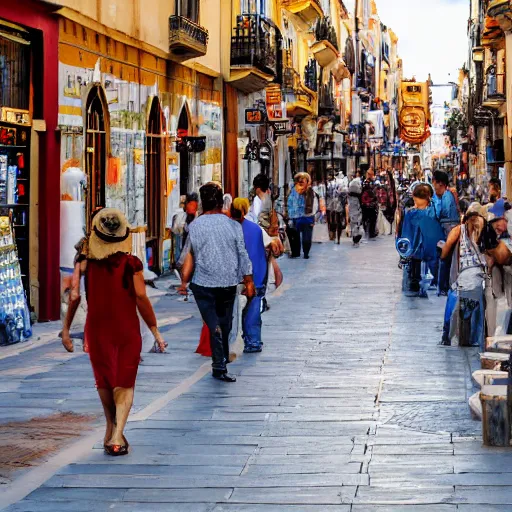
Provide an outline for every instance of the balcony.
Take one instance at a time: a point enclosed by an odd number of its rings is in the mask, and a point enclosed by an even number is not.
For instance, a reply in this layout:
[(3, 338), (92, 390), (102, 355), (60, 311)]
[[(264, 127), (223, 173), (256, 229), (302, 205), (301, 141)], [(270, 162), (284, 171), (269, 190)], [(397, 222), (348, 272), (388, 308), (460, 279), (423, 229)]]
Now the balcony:
[(486, 107), (493, 108), (499, 108), (506, 102), (506, 76), (504, 73), (500, 74), (488, 73), (486, 79), (484, 86), (482, 106)]
[(287, 114), (289, 118), (300, 116), (305, 116), (314, 114), (316, 109), (316, 93), (302, 84), (300, 75), (294, 68), (286, 68), (284, 71), (283, 86), (283, 92), (287, 97)]
[(493, 18), (500, 26), (502, 30), (506, 32), (512, 30), (512, 6), (510, 0), (490, 0), (488, 3), (487, 16)]
[(173, 15), (169, 17), (169, 51), (178, 61), (182, 62), (189, 59), (203, 56), (207, 54), (208, 31), (196, 23), (183, 16)]
[(311, 50), (316, 60), (321, 67), (327, 67), (334, 63), (339, 57), (338, 45), (336, 32), (327, 17), (318, 21), (315, 30), (316, 42), (312, 45)]
[(243, 14), (238, 16), (231, 40), (231, 70), (230, 83), (235, 87), (246, 94), (258, 91), (265, 88), (268, 84), (275, 81), (280, 82), (282, 58), (280, 54), (281, 46), (281, 35), (279, 29), (269, 20), (259, 14)]
[(322, 8), (318, 0), (283, 0), (282, 5), (290, 12), (297, 15), (305, 22), (310, 24), (314, 22), (319, 18), (323, 16)]

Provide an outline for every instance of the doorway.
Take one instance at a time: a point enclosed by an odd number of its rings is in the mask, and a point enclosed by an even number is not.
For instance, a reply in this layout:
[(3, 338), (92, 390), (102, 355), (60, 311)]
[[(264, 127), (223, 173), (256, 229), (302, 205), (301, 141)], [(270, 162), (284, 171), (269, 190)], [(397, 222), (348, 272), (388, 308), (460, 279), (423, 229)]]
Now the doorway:
[[(190, 155), (186, 147), (186, 144), (182, 144), (180, 152), (180, 195), (186, 195), (189, 191), (189, 181), (190, 159)], [(189, 115), (185, 104), (182, 108), (178, 121), (178, 137), (182, 139), (189, 136)]]
[(90, 221), (92, 213), (99, 208), (106, 207), (105, 190), (106, 167), (109, 136), (109, 116), (105, 97), (100, 85), (94, 86), (89, 93), (86, 104), (86, 132), (85, 161), (87, 181), (86, 204), (86, 228), (88, 233), (90, 229)]
[(166, 185), (165, 158), (166, 151), (165, 144), (165, 134), (166, 128), (164, 115), (159, 100), (156, 96), (152, 101), (146, 135), (146, 181), (145, 185), (146, 195), (146, 212), (147, 232), (146, 245), (150, 249), (148, 257), (148, 266), (154, 273), (160, 273), (162, 269), (162, 247), (165, 228), (165, 211), (164, 196)]

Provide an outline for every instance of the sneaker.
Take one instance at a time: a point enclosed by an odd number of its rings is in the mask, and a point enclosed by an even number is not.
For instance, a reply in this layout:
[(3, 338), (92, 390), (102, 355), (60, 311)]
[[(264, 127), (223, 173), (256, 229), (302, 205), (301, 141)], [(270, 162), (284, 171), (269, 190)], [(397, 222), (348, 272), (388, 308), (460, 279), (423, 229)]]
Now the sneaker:
[(251, 353), (260, 353), (262, 352), (262, 348), (261, 346), (259, 347), (248, 347), (244, 348), (244, 353), (248, 354)]

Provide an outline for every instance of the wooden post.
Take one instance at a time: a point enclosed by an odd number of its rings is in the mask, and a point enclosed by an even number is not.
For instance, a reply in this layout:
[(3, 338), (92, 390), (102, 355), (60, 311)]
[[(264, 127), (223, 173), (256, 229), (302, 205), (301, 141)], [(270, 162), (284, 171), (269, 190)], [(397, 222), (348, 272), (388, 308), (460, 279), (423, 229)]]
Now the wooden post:
[(482, 407), (482, 421), (483, 441), (486, 446), (508, 447), (510, 444), (510, 438), (511, 432), (510, 427), (508, 401), (508, 393), (507, 388), (510, 386), (500, 386), (492, 385), (483, 387), (480, 396)]

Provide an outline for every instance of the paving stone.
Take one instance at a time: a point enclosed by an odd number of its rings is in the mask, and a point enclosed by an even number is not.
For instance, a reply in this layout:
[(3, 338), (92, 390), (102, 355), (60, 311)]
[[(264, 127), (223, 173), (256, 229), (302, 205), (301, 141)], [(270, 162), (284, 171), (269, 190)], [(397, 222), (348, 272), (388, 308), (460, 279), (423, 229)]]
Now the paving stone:
[[(253, 357), (243, 356), (229, 367), (239, 380), (230, 387), (207, 376), (144, 422), (129, 422), (127, 435), (133, 449), (128, 457), (112, 459), (103, 454), (101, 440), (87, 457), (63, 469), (10, 512), (93, 512), (116, 511), (125, 512), (389, 512), (501, 512), (512, 508), (512, 450), (482, 448), (480, 424), (472, 421), (465, 400), (471, 390), (470, 370), (475, 351), (438, 348), (445, 300), (433, 296), (427, 301), (406, 298), (400, 293), (400, 274), (392, 239), (380, 239), (355, 251), (345, 242), (334, 252), (331, 244), (315, 245), (310, 261), (280, 260), (289, 286), (279, 298), (271, 299), (271, 309), (264, 317), (264, 353)], [(69, 405), (77, 410), (99, 408), (86, 355), (52, 357), (59, 343), (27, 355), (24, 370), (20, 361), (0, 362), (0, 422), (14, 400), (20, 411), (54, 410)], [(193, 354), (202, 325), (197, 317), (166, 329), (173, 357), (147, 355), (139, 375), (135, 408), (143, 407), (191, 375), (206, 359)], [(161, 298), (157, 304), (158, 315), (164, 315), (170, 299)], [(194, 310), (193, 304), (176, 303), (182, 312)], [(298, 303), (308, 306), (297, 315)], [(373, 265), (378, 250), (379, 265)]]

